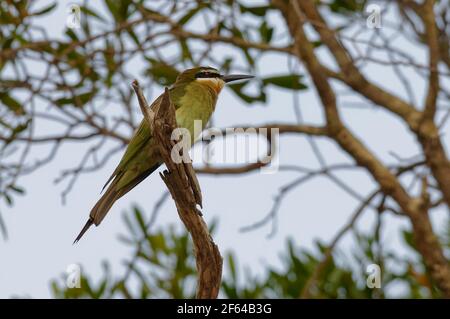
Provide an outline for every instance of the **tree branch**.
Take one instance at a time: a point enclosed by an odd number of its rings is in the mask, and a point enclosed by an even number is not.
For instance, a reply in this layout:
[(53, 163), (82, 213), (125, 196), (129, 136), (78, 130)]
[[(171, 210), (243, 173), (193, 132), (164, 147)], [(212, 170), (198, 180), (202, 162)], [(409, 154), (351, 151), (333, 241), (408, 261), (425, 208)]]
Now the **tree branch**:
[(420, 113), (407, 103), (398, 97), (384, 90), (367, 80), (354, 64), (352, 59), (348, 51), (344, 46), (337, 38), (334, 30), (330, 29), (312, 1), (308, 0), (306, 1), (300, 1), (296, 2), (301, 9), (305, 16), (319, 34), (322, 40), (338, 64), (342, 72), (336, 78), (342, 81), (361, 94), (378, 105), (382, 106), (404, 119), (411, 128), (417, 128), (420, 117)]
[[(379, 185), (384, 194), (392, 197), (409, 217), (414, 231), (415, 242), (433, 279), (444, 295), (450, 299), (450, 266), (444, 255), (442, 248), (433, 230), (428, 214), (428, 207), (424, 206), (421, 198), (412, 198), (403, 187), (399, 181), (383, 164), (341, 121), (337, 110), (335, 94), (324, 73), (324, 69), (314, 52), (314, 47), (307, 37), (303, 28), (306, 21), (306, 13), (299, 7), (310, 1), (303, 1), (291, 0), (287, 3), (281, 0), (273, 0), (273, 4), (279, 8), (285, 19), (291, 34), (294, 39), (294, 52), (304, 63), (313, 81), (324, 108), (329, 136), (335, 140), (343, 150), (353, 158), (359, 166), (365, 167)], [(347, 80), (357, 73), (350, 71), (354, 68), (344, 53), (346, 53), (334, 37), (329, 36), (330, 29), (324, 35), (322, 31), (317, 30), (325, 43), (329, 41), (328, 46), (331, 51), (336, 50), (335, 56)], [(410, 115), (417, 112), (406, 103), (401, 102), (408, 106), (405, 111), (407, 116), (402, 116), (408, 124), (411, 119)], [(378, 94), (384, 94), (385, 98), (390, 98), (384, 91)], [(433, 151), (438, 153), (439, 147), (435, 147)], [(445, 167), (445, 161), (440, 163)], [(434, 127), (427, 124), (427, 128)], [(440, 143), (435, 143), (431, 145), (440, 145)], [(363, 85), (367, 89), (367, 84)]]
[(422, 19), (425, 26), (425, 32), (429, 53), (429, 71), (428, 92), (426, 98), (423, 118), (433, 120), (436, 112), (436, 106), (439, 89), (439, 82), (438, 63), (440, 59), (438, 33), (435, 20), (434, 9), (434, 1), (430, 0), (427, 0), (423, 5)]
[[(175, 202), (180, 218), (191, 235), (193, 240), (198, 273), (197, 298), (217, 298), (221, 282), (222, 268), (222, 258), (218, 248), (212, 239), (207, 226), (202, 217), (202, 215), (197, 206), (202, 206), (202, 200), (200, 187), (192, 166), (190, 162), (183, 161), (175, 164), (176, 156), (172, 156), (172, 150), (175, 143), (171, 138), (172, 133), (176, 128), (175, 109), (170, 99), (169, 92), (167, 88), (159, 105), (154, 112), (151, 111), (141, 90), (137, 81), (135, 80), (132, 85), (137, 95), (141, 110), (146, 120), (152, 129), (154, 138), (155, 138), (159, 147), (161, 157), (166, 165), (167, 169), (160, 175), (168, 188)], [(183, 154), (177, 154), (176, 155), (183, 156)]]
[[(442, 191), (446, 203), (450, 207), (450, 164), (440, 138), (438, 129), (433, 121), (436, 110), (436, 103), (439, 90), (439, 81), (438, 66), (439, 56), (438, 37), (433, 8), (434, 1), (428, 1), (424, 4), (423, 13), (419, 13), (425, 25), (429, 55), (429, 84), (425, 105), (424, 112), (420, 112), (403, 100), (367, 80), (354, 64), (348, 51), (345, 47), (337, 38), (334, 30), (329, 27), (311, 0), (303, 1), (290, 1), (301, 8), (301, 12), (308, 20), (319, 34), (322, 40), (334, 57), (340, 68), (340, 72), (335, 72), (322, 67), (327, 75), (341, 81), (373, 102), (400, 116), (417, 136), (422, 147), (429, 166)], [(412, 6), (415, 2), (407, 2)]]

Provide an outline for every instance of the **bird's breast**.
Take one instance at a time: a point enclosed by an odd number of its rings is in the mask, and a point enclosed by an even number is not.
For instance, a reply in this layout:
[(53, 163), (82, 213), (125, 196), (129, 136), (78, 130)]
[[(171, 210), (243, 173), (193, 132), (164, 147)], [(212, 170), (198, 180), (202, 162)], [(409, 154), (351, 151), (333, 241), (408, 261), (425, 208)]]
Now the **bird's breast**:
[(206, 126), (214, 110), (217, 99), (217, 94), (215, 90), (210, 87), (205, 87), (205, 84), (194, 83), (186, 87), (185, 93), (179, 102), (179, 107), (176, 112), (177, 125), (182, 128), (186, 128), (191, 135), (191, 142), (193, 143), (197, 139), (201, 132)]

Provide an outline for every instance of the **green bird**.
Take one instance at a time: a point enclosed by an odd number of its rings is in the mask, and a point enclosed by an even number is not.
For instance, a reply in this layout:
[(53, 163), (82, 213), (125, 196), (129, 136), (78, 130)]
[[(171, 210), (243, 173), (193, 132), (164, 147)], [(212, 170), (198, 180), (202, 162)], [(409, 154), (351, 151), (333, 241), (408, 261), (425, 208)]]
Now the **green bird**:
[[(132, 137), (120, 162), (104, 186), (102, 190), (109, 184), (108, 188), (92, 209), (88, 220), (73, 243), (78, 242), (93, 223), (98, 226), (116, 201), (132, 189), (152, 173), (163, 163), (147, 121), (143, 119)], [(194, 120), (201, 120), (203, 131), (215, 108), (218, 96), (225, 84), (232, 81), (253, 78), (253, 76), (245, 75), (221, 75), (218, 70), (210, 67), (195, 67), (180, 73), (175, 82), (169, 89), (169, 94), (176, 110), (176, 119), (178, 127), (189, 129), (192, 144), (198, 136), (194, 136)], [(149, 106), (153, 109), (157, 108), (162, 100), (162, 94)]]

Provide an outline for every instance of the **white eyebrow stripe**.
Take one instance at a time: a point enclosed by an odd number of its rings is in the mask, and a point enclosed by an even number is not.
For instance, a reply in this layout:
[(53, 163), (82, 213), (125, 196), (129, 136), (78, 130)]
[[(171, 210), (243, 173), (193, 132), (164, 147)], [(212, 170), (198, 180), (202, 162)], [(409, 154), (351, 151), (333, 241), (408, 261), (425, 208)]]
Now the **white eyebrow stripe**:
[(195, 80), (202, 82), (212, 83), (217, 84), (225, 83), (222, 79), (218, 78), (198, 78)]

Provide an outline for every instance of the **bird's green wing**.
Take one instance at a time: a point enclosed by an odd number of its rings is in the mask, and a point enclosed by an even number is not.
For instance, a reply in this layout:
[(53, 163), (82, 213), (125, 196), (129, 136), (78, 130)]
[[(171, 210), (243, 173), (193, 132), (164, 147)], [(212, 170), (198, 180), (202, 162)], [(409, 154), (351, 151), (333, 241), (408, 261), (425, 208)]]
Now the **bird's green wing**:
[[(147, 144), (151, 137), (150, 127), (145, 119), (143, 119), (133, 135), (120, 162), (116, 168), (103, 187), (102, 190), (103, 191), (107, 185), (111, 182), (114, 177), (124, 170), (127, 165), (139, 152), (143, 151), (143, 147)], [(155, 109), (156, 105), (160, 103), (162, 99), (162, 94), (154, 101), (150, 107), (151, 109)]]

